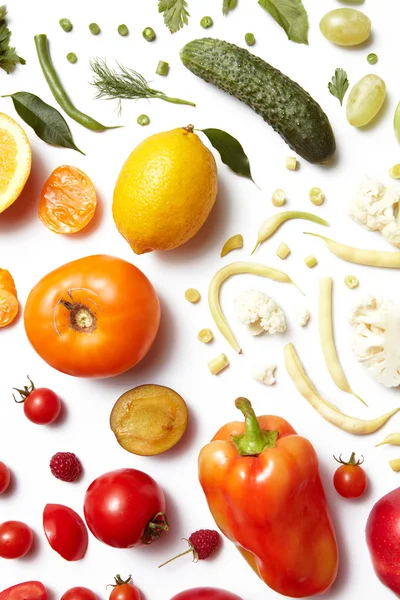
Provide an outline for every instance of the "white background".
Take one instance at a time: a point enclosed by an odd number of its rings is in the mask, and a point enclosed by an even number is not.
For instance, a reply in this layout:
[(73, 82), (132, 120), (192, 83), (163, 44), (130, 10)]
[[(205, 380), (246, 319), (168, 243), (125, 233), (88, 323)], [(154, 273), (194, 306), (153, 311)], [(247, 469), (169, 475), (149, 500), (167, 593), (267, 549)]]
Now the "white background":
[[(400, 404), (398, 391), (383, 388), (357, 363), (350, 348), (347, 317), (351, 303), (360, 292), (383, 293), (400, 302), (399, 273), (349, 265), (330, 255), (321, 241), (303, 236), (302, 231), (322, 229), (304, 222), (290, 222), (257, 253), (256, 260), (286, 270), (306, 292), (306, 301), (313, 319), (304, 331), (295, 323), (294, 308), (303, 300), (295, 288), (254, 277), (236, 277), (224, 286), (222, 304), (244, 349), (244, 356), (236, 356), (212, 324), (206, 300), (208, 282), (219, 267), (233, 260), (248, 260), (260, 224), (273, 210), (269, 197), (277, 186), (287, 191), (289, 209), (313, 210), (330, 221), (332, 238), (366, 247), (392, 249), (380, 235), (366, 232), (346, 215), (349, 200), (365, 173), (388, 182), (388, 169), (399, 160), (399, 149), (392, 130), (392, 115), (400, 95), (397, 41), (400, 10), (397, 0), (367, 1), (363, 7), (373, 22), (372, 41), (365, 47), (344, 49), (330, 45), (320, 34), (318, 24), (324, 12), (340, 6), (336, 1), (305, 1), (310, 21), (310, 47), (294, 44), (254, 0), (240, 0), (238, 9), (223, 18), (219, 0), (190, 1), (190, 26), (171, 37), (157, 12), (156, 0), (97, 2), (8, 0), (13, 44), (28, 62), (9, 76), (0, 72), (0, 94), (29, 90), (57, 107), (39, 68), (33, 41), (34, 33), (48, 33), (54, 63), (68, 92), (79, 107), (106, 124), (119, 123), (114, 102), (93, 101), (88, 60), (95, 55), (133, 67), (167, 93), (197, 102), (197, 108), (175, 106), (159, 101), (125, 102), (121, 119), (124, 129), (95, 134), (68, 119), (76, 143), (87, 155), (47, 146), (26, 126), (33, 152), (33, 173), (20, 199), (0, 217), (0, 266), (11, 270), (17, 285), (22, 310), (29, 290), (44, 274), (70, 260), (97, 253), (109, 253), (131, 261), (145, 272), (155, 285), (162, 302), (162, 322), (159, 337), (145, 360), (129, 374), (103, 381), (78, 380), (54, 371), (39, 358), (26, 340), (22, 319), (0, 332), (0, 457), (13, 471), (13, 488), (0, 499), (0, 520), (25, 520), (35, 531), (35, 548), (25, 559), (0, 562), (0, 589), (21, 581), (37, 578), (47, 585), (54, 600), (71, 586), (84, 585), (97, 592), (101, 600), (109, 597), (105, 587), (116, 573), (131, 574), (147, 600), (168, 600), (179, 591), (199, 585), (219, 586), (234, 591), (246, 600), (277, 597), (255, 575), (227, 540), (215, 559), (192, 565), (189, 556), (159, 571), (156, 565), (186, 548), (183, 538), (198, 528), (214, 526), (196, 476), (197, 453), (223, 423), (239, 417), (233, 403), (238, 394), (249, 396), (259, 414), (280, 414), (313, 443), (320, 457), (321, 473), (332, 510), (340, 548), (340, 571), (328, 599), (392, 598), (373, 573), (364, 538), (365, 521), (375, 501), (399, 484), (399, 476), (391, 472), (387, 461), (400, 455), (396, 448), (373, 448), (386, 434), (400, 429), (400, 417), (395, 417), (383, 431), (367, 438), (352, 437), (324, 421), (296, 391), (284, 368), (283, 345), (293, 340), (308, 371), (323, 395), (351, 414), (370, 419)], [(120, 168), (131, 150), (147, 135), (190, 123), (227, 130), (241, 141), (250, 158), (255, 180), (261, 188), (234, 175), (218, 159), (220, 191), (217, 204), (204, 228), (190, 243), (171, 253), (135, 256), (114, 226), (111, 214), (112, 191)], [(285, 156), (292, 154), (278, 136), (247, 107), (193, 76), (180, 63), (178, 51), (188, 40), (205, 35), (198, 22), (208, 13), (216, 22), (208, 34), (242, 45), (245, 32), (252, 31), (258, 39), (253, 51), (298, 81), (322, 104), (333, 124), (338, 145), (337, 160), (329, 167), (312, 166), (302, 160), (299, 172), (285, 170)], [(84, 560), (68, 564), (48, 546), (42, 531), (42, 509), (47, 502), (65, 503), (81, 513), (85, 489), (96, 476), (119, 467), (136, 467), (154, 476), (166, 492), (171, 531), (153, 546), (130, 550), (111, 549), (92, 537)], [(110, 410), (120, 394), (137, 385), (151, 382), (172, 386), (187, 400), (191, 422), (183, 441), (169, 453), (153, 458), (131, 456), (117, 444), (108, 424)], [(36, 215), (41, 187), (52, 170), (62, 163), (82, 168), (97, 186), (100, 204), (94, 223), (78, 236), (57, 236), (44, 227)], [(326, 88), (336, 66), (346, 68), (352, 84), (371, 71), (385, 78), (389, 99), (376, 123), (362, 131), (351, 128), (339, 103)], [(335, 278), (335, 331), (338, 351), (352, 387), (368, 401), (369, 410), (335, 387), (322, 360), (317, 325), (317, 280), (325, 274)], [(271, 294), (287, 313), (289, 331), (284, 335), (254, 339), (235, 320), (231, 301), (241, 289), (259, 289)], [(11, 397), (11, 387), (24, 385), (28, 373), (38, 385), (53, 388), (64, 399), (65, 417), (53, 427), (38, 427), (29, 422)], [(370, 484), (368, 493), (357, 503), (341, 499), (333, 489), (332, 476), (336, 467), (332, 454), (363, 453)], [(49, 473), (49, 460), (56, 451), (75, 451), (84, 465), (84, 476), (76, 485), (60, 482)], [(252, 380), (249, 371), (257, 358), (278, 364), (276, 387), (267, 388)], [(225, 239), (240, 232), (245, 236), (245, 249), (222, 260), (218, 256)], [(217, 378), (209, 375), (206, 362), (224, 350), (232, 366)], [(322, 187), (328, 197), (323, 207), (313, 209), (306, 194), (313, 185)], [(198, 343), (197, 331), (210, 325), (217, 337), (211, 346)], [(186, 287), (197, 287), (204, 297), (195, 307), (183, 300)], [(293, 255), (284, 263), (274, 256), (281, 239), (290, 244)], [(345, 274), (357, 274), (361, 283), (359, 290), (349, 291), (342, 282)], [(172, 65), (168, 79), (154, 75), (160, 58)], [(140, 35), (145, 26), (154, 26), (158, 39), (150, 45)], [(312, 252), (320, 259), (314, 271), (306, 268), (302, 258)], [(66, 35), (58, 25), (60, 17), (70, 17), (75, 28)], [(10, 99), (0, 99), (0, 111), (17, 118)], [(152, 124), (144, 129), (136, 124), (137, 115), (146, 112)], [(91, 20), (100, 23), (102, 34), (94, 38), (87, 29)], [(378, 65), (370, 67), (365, 59), (370, 50), (380, 55)], [(116, 30), (120, 22), (129, 25), (130, 37), (121, 38)], [(76, 51), (80, 61), (72, 66), (64, 58), (69, 51)]]

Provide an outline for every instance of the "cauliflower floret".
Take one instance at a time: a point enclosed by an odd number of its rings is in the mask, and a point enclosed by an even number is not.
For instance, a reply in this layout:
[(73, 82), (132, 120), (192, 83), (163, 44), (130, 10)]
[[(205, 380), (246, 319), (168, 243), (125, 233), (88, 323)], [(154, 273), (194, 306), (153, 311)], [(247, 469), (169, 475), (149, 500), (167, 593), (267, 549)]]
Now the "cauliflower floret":
[(273, 385), (276, 381), (274, 375), (276, 368), (277, 370), (277, 365), (273, 364), (271, 365), (259, 364), (255, 364), (252, 369), (252, 377), (256, 380), (264, 384), (269, 386)]
[(248, 325), (252, 335), (258, 335), (264, 332), (271, 334), (278, 333), (282, 333), (286, 331), (286, 322), (285, 315), (276, 303), (267, 295), (259, 291), (250, 290), (241, 292), (234, 302), (235, 310), (240, 323)]
[(303, 306), (298, 306), (296, 309), (296, 316), (297, 322), (301, 327), (305, 327), (308, 323), (310, 318), (310, 312), (308, 308), (306, 306), (302, 305)]
[(400, 217), (399, 213), (400, 191), (395, 188), (389, 188), (377, 181), (372, 181), (367, 179), (360, 187), (350, 206), (350, 213), (354, 220), (370, 231), (380, 231), (389, 242), (400, 249)]
[(382, 384), (387, 387), (395, 387), (400, 385), (400, 307), (393, 304), (389, 299), (366, 296), (360, 298), (353, 308), (349, 321), (354, 330), (351, 342), (353, 350), (361, 363), (368, 368), (371, 374)]

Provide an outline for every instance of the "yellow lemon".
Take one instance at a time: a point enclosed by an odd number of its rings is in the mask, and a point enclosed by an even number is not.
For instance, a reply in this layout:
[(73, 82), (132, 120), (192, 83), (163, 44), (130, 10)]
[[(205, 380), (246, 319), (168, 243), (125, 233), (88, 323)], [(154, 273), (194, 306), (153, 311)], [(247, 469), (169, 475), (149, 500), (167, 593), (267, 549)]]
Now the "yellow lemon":
[(19, 196), (29, 176), (31, 168), (31, 148), (27, 137), (24, 131), (18, 123), (4, 113), (0, 113), (0, 213), (10, 206)]
[(183, 244), (193, 237), (204, 224), (215, 202), (217, 194), (217, 169), (214, 157), (193, 131), (193, 126), (156, 134), (146, 139), (133, 151), (125, 163), (116, 184), (113, 201), (113, 217), (119, 231), (131, 246), (135, 253), (141, 254), (155, 250), (171, 250)]

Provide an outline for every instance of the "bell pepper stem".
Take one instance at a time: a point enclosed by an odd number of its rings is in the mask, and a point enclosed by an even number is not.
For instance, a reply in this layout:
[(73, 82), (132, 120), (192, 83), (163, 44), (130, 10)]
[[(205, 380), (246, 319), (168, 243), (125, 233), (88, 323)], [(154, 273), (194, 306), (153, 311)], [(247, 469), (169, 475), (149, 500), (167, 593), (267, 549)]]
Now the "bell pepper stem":
[(245, 418), (245, 433), (230, 437), (240, 456), (257, 456), (266, 449), (275, 447), (279, 434), (276, 430), (270, 431), (261, 429), (255, 413), (249, 400), (245, 398), (241, 397), (235, 401), (235, 405), (243, 414)]

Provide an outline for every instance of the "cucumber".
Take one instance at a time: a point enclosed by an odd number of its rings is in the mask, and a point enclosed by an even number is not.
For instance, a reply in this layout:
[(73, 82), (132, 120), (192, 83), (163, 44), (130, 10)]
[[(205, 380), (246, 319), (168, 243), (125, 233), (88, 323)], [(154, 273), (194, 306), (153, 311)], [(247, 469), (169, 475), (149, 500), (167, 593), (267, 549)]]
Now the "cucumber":
[(247, 50), (227, 42), (210, 38), (204, 38), (189, 42), (181, 51), (180, 56), (183, 63), (191, 72), (240, 100), (249, 106), (277, 131), (290, 147), (295, 152), (311, 163), (326, 163), (333, 155), (336, 148), (335, 138), (328, 118), (318, 103), (299, 85), (281, 72)]

